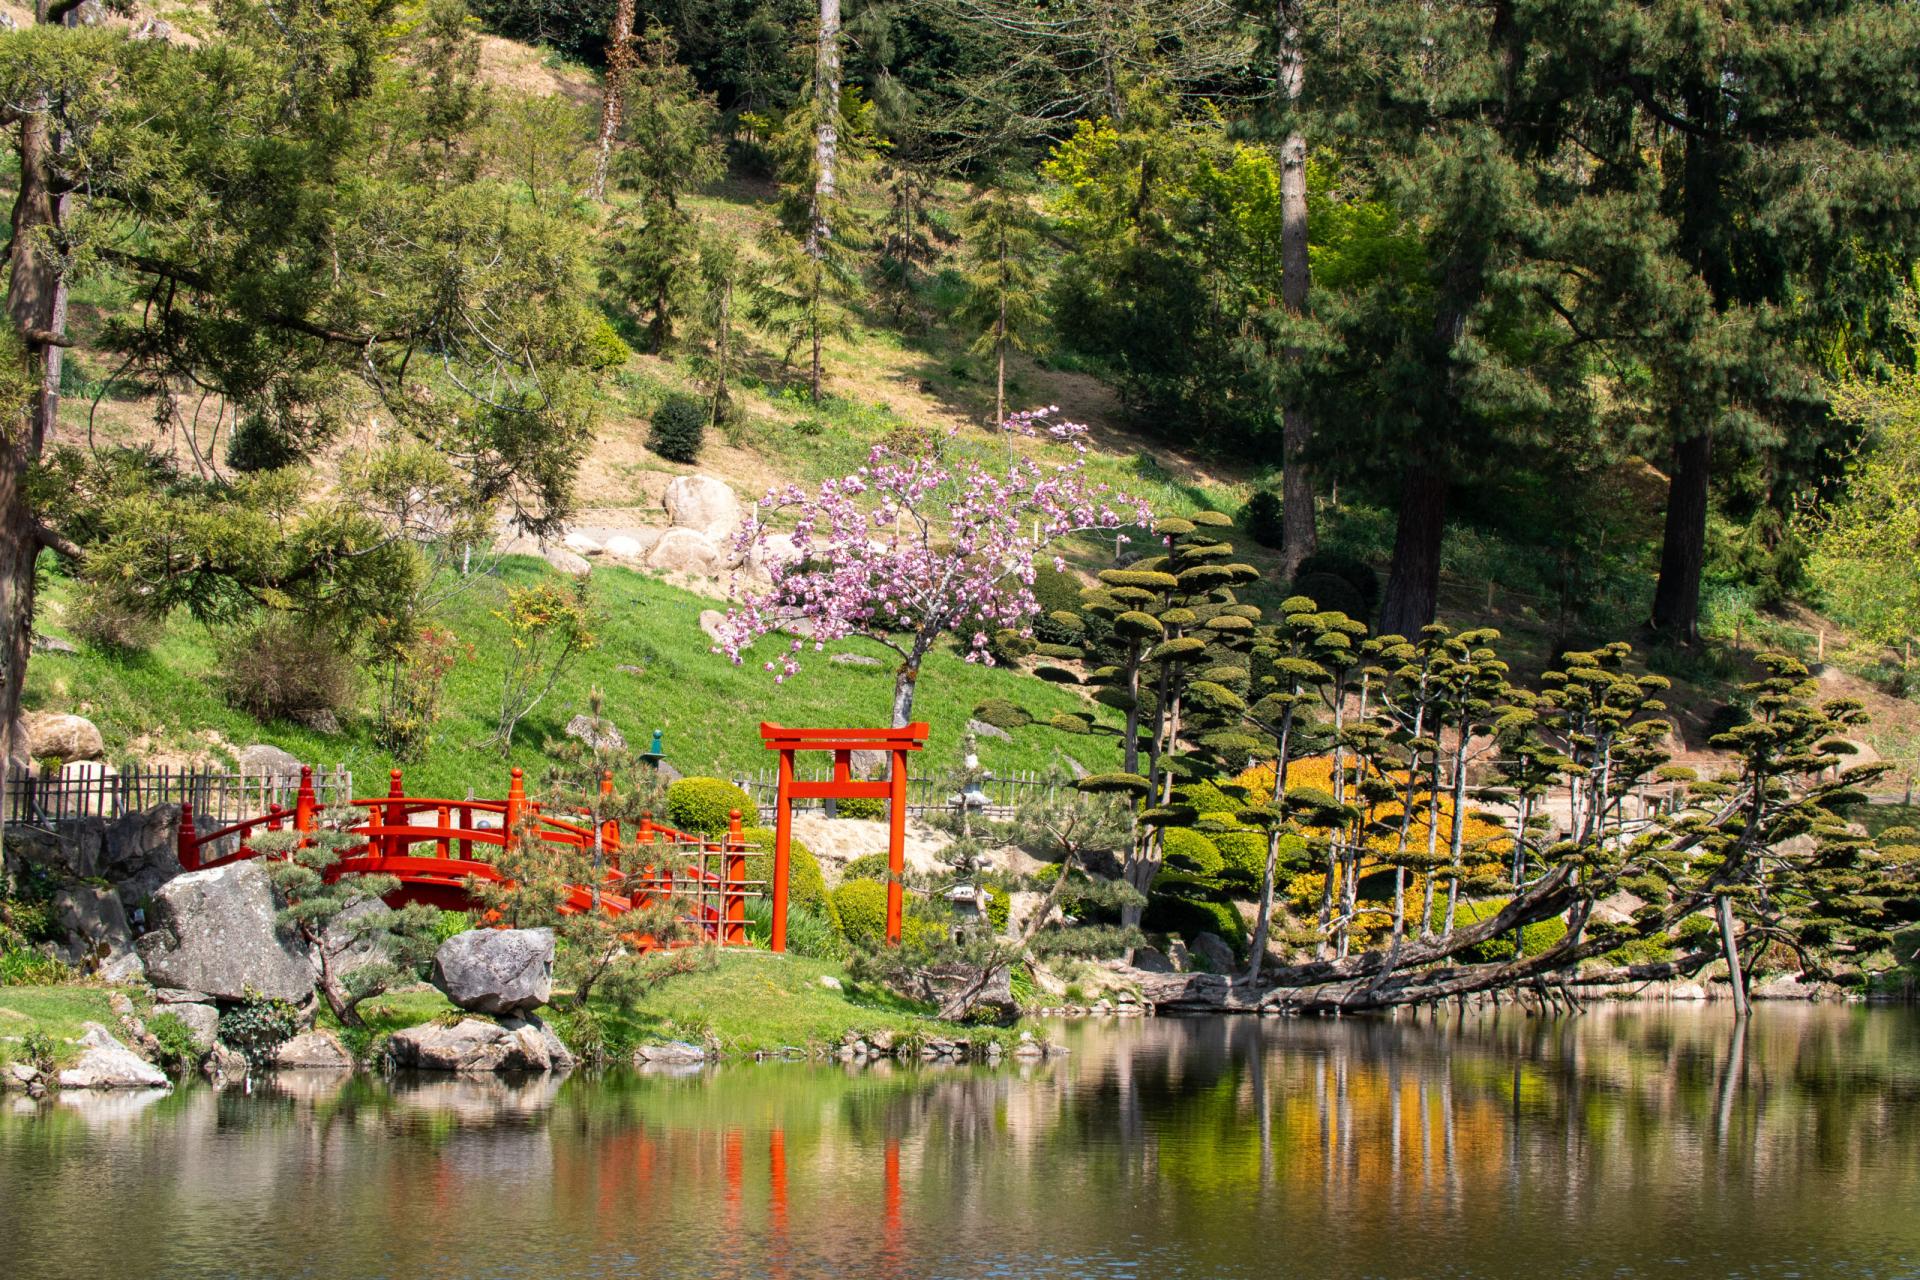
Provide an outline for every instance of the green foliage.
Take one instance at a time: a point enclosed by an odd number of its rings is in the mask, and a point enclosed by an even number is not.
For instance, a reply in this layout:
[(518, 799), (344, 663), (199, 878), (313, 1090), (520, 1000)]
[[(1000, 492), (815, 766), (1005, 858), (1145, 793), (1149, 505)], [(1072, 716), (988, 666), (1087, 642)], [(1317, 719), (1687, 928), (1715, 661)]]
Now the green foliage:
[(504, 755), (511, 747), (515, 731), (522, 720), (543, 702), (578, 659), (598, 646), (600, 618), (589, 574), (584, 573), (565, 582), (543, 581), (527, 587), (507, 587), (506, 607), (494, 616), (505, 625), (510, 654), (502, 679), (498, 718), (491, 741)]
[[(789, 839), (789, 905), (803, 908), (831, 927), (838, 927), (839, 922), (833, 897), (829, 894), (823, 870), (816, 855), (801, 841)], [(746, 879), (762, 884), (761, 891), (770, 897), (773, 883), (773, 851), (775, 832), (768, 828), (750, 827), (743, 830), (744, 838), (753, 852), (746, 861)]]
[[(787, 922), (787, 946), (789, 954), (820, 960), (844, 960), (848, 953), (847, 940), (833, 922), (818, 912), (789, 901)], [(746, 906), (748, 939), (752, 946), (766, 947), (771, 936), (772, 908), (770, 899), (762, 897), (749, 900)]]
[(878, 798), (866, 797), (846, 798), (835, 802), (836, 817), (845, 819), (880, 820), (886, 818), (887, 802)]
[(1244, 955), (1247, 947), (1247, 935), (1244, 921), (1233, 905), (1203, 895), (1208, 891), (1200, 886), (1174, 881), (1165, 885), (1165, 891), (1158, 885), (1150, 897), (1141, 924), (1147, 931), (1179, 935), (1191, 945), (1200, 933), (1211, 932), (1222, 938), (1239, 954)]
[(833, 902), (840, 919), (842, 932), (849, 943), (855, 947), (872, 948), (884, 944), (886, 930), (887, 886), (882, 882), (871, 880), (845, 880), (833, 893)]
[(1239, 513), (1238, 522), (1259, 545), (1271, 548), (1280, 548), (1284, 540), (1283, 510), (1280, 497), (1269, 489), (1258, 489), (1251, 494)]
[(253, 1069), (260, 1070), (270, 1065), (277, 1049), (299, 1031), (298, 1011), (288, 1002), (252, 995), (222, 1012), (219, 1019), (217, 1037), (220, 1042), (242, 1053)]
[(35, 949), (24, 946), (10, 946), (0, 950), (0, 986), (52, 986), (71, 981), (75, 975), (69, 966)]
[(668, 824), (681, 830), (711, 837), (722, 836), (728, 831), (732, 813), (739, 812), (744, 823), (752, 823), (758, 813), (750, 797), (737, 785), (720, 778), (694, 776), (677, 779), (667, 788), (666, 815)]
[(1345, 578), (1329, 573), (1300, 574), (1290, 587), (1290, 595), (1309, 599), (1322, 611), (1337, 612), (1356, 618), (1364, 616), (1364, 598)]
[(177, 1013), (163, 1011), (146, 1020), (146, 1028), (156, 1041), (156, 1062), (168, 1075), (179, 1076), (191, 1070), (199, 1061), (201, 1054), (190, 1029)]
[(1038, 605), (1038, 614), (1033, 623), (1034, 638), (1046, 644), (1075, 645), (1084, 638), (1084, 626), (1069, 625), (1056, 618), (1055, 614), (1065, 614), (1077, 618), (1081, 608), (1081, 583), (1073, 574), (1057, 569), (1044, 559), (1036, 559), (1032, 589)]
[(1213, 840), (1197, 831), (1186, 828), (1163, 828), (1161, 834), (1163, 858), (1167, 866), (1204, 878), (1214, 877), (1223, 869), (1224, 861), (1220, 851)]
[(67, 627), (75, 638), (100, 650), (121, 655), (141, 654), (150, 649), (163, 631), (163, 622), (127, 592), (109, 584), (85, 582), (79, 584), (63, 615)]
[(973, 711), (973, 717), (983, 722), (1005, 730), (1015, 730), (1033, 722), (1032, 717), (1023, 707), (1007, 699), (991, 699), (976, 706)]
[(662, 402), (652, 415), (649, 446), (655, 452), (672, 461), (691, 464), (698, 460), (709, 416), (709, 406), (702, 401), (691, 396), (673, 395)]
[(430, 934), (432, 946), (437, 950), (438, 946), (458, 934), (470, 931), (475, 927), (472, 916), (464, 911), (441, 910), (435, 916)]
[(231, 705), (261, 720), (273, 720), (315, 710), (342, 712), (352, 708), (358, 690), (359, 670), (354, 657), (342, 647), (338, 637), (299, 617), (271, 613), (222, 637), (219, 648), (224, 694)]
[(989, 885), (987, 914), (989, 925), (995, 934), (1004, 934), (1008, 927), (1011, 916), (1011, 896), (1005, 889)]

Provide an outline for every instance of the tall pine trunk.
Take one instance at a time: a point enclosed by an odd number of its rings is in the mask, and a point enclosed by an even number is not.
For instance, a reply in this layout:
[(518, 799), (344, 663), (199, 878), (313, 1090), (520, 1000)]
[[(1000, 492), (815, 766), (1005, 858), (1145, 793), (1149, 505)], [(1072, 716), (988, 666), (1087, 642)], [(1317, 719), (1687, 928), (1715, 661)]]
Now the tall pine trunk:
[(814, 180), (812, 217), (808, 232), (807, 252), (818, 260), (824, 253), (824, 242), (832, 233), (825, 211), (837, 192), (838, 136), (838, 101), (841, 87), (840, 28), (840, 0), (820, 0), (814, 88), (815, 100)]
[(18, 189), (12, 214), (7, 307), (33, 391), (20, 417), (0, 441), (0, 627), (0, 664), (0, 759), (10, 771), (26, 746), (17, 733), (21, 696), (30, 655), (36, 584), (35, 561), (42, 544), (38, 521), (25, 488), (26, 476), (53, 430), (58, 414), (62, 345), (66, 323), (66, 283), (61, 265), (43, 241), (61, 227), (66, 203), (54, 180), (57, 141), (43, 103), (40, 110), (28, 109), (20, 120)]
[(1410, 459), (1403, 474), (1394, 548), (1380, 616), (1375, 629), (1378, 634), (1417, 637), (1422, 627), (1434, 620), (1437, 604), (1448, 481), (1444, 465), (1429, 455)]
[[(1291, 403), (1283, 407), (1282, 574), (1291, 580), (1301, 561), (1318, 549), (1313, 477), (1307, 458), (1313, 434), (1312, 421), (1301, 406)], [(1283, 306), (1293, 319), (1305, 314), (1310, 285), (1305, 137), (1292, 123), (1289, 114), (1289, 127), (1280, 150), (1282, 231), (1281, 252)], [(1275, 17), (1280, 33), (1276, 83), (1279, 97), (1289, 112), (1297, 105), (1304, 81), (1304, 57), (1301, 48), (1299, 22), (1300, 0), (1278, 0)], [(1290, 364), (1304, 358), (1299, 347), (1287, 347), (1283, 356)]]
[(589, 197), (597, 202), (605, 199), (611, 154), (624, 114), (626, 82), (633, 65), (632, 43), (636, 6), (635, 0), (616, 0), (608, 41), (608, 57), (594, 171), (589, 186)]
[(1699, 595), (1704, 564), (1712, 448), (1710, 431), (1702, 429), (1679, 441), (1674, 450), (1658, 578), (1651, 622), (1656, 630), (1689, 645), (1698, 641)]

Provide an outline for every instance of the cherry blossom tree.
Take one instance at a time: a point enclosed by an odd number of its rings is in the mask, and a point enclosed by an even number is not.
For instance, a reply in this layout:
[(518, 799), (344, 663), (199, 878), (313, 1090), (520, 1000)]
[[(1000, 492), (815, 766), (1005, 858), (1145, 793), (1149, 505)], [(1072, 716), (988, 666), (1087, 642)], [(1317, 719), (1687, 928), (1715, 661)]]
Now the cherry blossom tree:
[[(770, 491), (744, 523), (734, 542), (736, 564), (767, 563), (771, 584), (748, 594), (728, 612), (715, 648), (738, 664), (756, 640), (776, 630), (799, 632), (779, 657), (764, 664), (779, 682), (797, 673), (808, 644), (818, 653), (831, 641), (857, 635), (876, 640), (900, 654), (891, 713), (895, 728), (909, 723), (921, 663), (943, 636), (957, 637), (968, 660), (991, 664), (990, 637), (1003, 628), (1026, 634), (1040, 609), (1032, 588), (1037, 557), (1052, 555), (1057, 569), (1065, 565), (1050, 549), (1069, 535), (1146, 524), (1152, 517), (1146, 503), (1085, 477), (1085, 427), (1053, 420), (1051, 407), (1012, 415), (1001, 427), (1002, 457), (984, 456), (954, 432), (920, 441), (876, 444), (858, 471), (822, 483), (811, 495), (796, 485)], [(1069, 444), (1075, 455), (1066, 462), (1040, 462), (1015, 447), (1021, 438)], [(775, 531), (791, 519), (790, 535)]]

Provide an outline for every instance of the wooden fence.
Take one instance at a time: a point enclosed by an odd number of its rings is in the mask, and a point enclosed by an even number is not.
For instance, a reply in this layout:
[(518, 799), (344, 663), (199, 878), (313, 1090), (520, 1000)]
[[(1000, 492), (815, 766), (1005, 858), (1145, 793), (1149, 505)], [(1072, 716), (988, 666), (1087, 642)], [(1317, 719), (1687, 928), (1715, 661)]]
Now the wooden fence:
[[(163, 767), (116, 770), (106, 767), (69, 768), (64, 772), (8, 775), (3, 802), (7, 821), (44, 825), (90, 817), (111, 818), (191, 801), (198, 826), (207, 829), (245, 820), (278, 807), (291, 807), (299, 790), (299, 774)], [(321, 807), (344, 803), (353, 797), (353, 776), (343, 764), (330, 769), (316, 769), (312, 780)]]
[[(1039, 773), (1024, 771), (1005, 776), (988, 777), (979, 784), (988, 799), (986, 807), (974, 811), (996, 819), (1009, 819), (1020, 804), (1047, 798), (1072, 784)], [(911, 815), (955, 810), (958, 789), (949, 778), (908, 778), (908, 810)], [(732, 780), (764, 811), (771, 811), (777, 801), (778, 785), (776, 772), (768, 768), (749, 775), (735, 775)], [(794, 800), (794, 811), (823, 811), (830, 802), (821, 800)], [(795, 776), (802, 781), (827, 781), (831, 771), (822, 770), (815, 772), (801, 771)]]

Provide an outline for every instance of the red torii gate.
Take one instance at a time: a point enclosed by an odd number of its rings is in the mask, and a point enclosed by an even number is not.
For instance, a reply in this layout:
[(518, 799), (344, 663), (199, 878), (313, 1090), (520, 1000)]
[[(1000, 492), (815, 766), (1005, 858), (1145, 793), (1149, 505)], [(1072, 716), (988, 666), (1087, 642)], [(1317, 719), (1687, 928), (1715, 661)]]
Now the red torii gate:
[[(919, 722), (893, 729), (790, 728), (762, 722), (761, 733), (765, 747), (780, 752), (778, 779), (770, 950), (785, 952), (793, 800), (877, 798), (889, 801), (889, 832), (886, 940), (897, 945), (901, 939), (908, 752), (923, 750), (930, 726)], [(833, 777), (826, 781), (800, 781), (795, 777), (794, 756), (795, 751), (830, 751), (834, 753)], [(889, 777), (884, 780), (859, 780), (852, 777), (851, 756), (854, 751), (883, 751), (889, 755)]]

